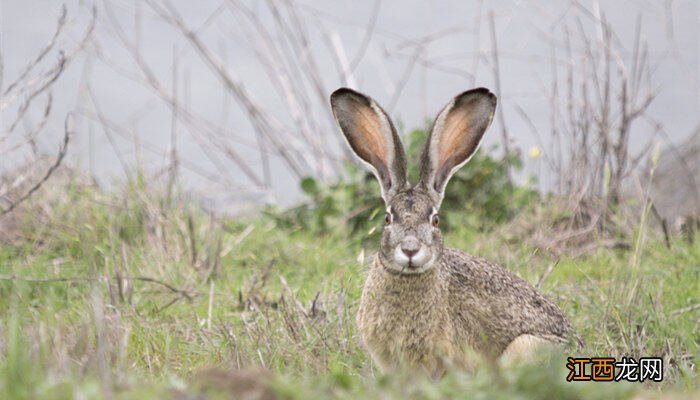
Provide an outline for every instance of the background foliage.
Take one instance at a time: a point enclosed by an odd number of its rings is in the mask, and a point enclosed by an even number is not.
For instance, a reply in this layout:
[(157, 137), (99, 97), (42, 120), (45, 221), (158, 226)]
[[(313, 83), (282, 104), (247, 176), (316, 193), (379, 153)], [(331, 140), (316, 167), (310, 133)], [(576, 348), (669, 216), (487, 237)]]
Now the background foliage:
[[(465, 225), (477, 230), (486, 230), (510, 220), (520, 211), (539, 198), (537, 192), (531, 188), (533, 177), (528, 177), (523, 184), (511, 183), (511, 173), (522, 171), (522, 159), (514, 152), (500, 160), (491, 155), (496, 148), (479, 150), (466, 165), (456, 172), (447, 186), (441, 209), (444, 231), (449, 231), (455, 225)], [(285, 211), (269, 209), (268, 214), (275, 217), (283, 225), (290, 228), (308, 229), (324, 231), (337, 222), (346, 225), (353, 234), (363, 232), (371, 235), (378, 232), (384, 213), (384, 205), (376, 178), (362, 167), (355, 164), (346, 164), (346, 178), (332, 184), (325, 185), (310, 177), (301, 180), (301, 188), (308, 199), (297, 206)], [(427, 130), (420, 129), (411, 131), (405, 138), (409, 168), (409, 182), (415, 184), (419, 177), (419, 161), (427, 135)]]

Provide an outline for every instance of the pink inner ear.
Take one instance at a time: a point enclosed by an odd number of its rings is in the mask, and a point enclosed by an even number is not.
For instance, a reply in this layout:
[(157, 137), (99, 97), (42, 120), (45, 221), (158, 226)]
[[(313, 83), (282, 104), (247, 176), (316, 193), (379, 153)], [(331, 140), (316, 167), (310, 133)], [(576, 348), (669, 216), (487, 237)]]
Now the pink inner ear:
[(387, 157), (386, 153), (387, 145), (386, 139), (382, 133), (382, 129), (381, 122), (376, 114), (372, 111), (363, 107), (356, 110), (355, 121), (357, 131), (361, 138), (358, 142), (362, 147), (361, 152), (364, 154), (360, 154), (363, 159), (369, 161), (376, 158), (382, 161), (386, 167), (387, 161)]
[[(450, 169), (465, 159), (469, 154), (473, 147), (473, 142), (467, 133), (470, 123), (470, 119), (465, 111), (459, 110), (454, 110), (449, 112), (445, 120), (442, 133), (438, 145), (437, 164), (439, 170)], [(453, 165), (446, 165), (449, 161)]]

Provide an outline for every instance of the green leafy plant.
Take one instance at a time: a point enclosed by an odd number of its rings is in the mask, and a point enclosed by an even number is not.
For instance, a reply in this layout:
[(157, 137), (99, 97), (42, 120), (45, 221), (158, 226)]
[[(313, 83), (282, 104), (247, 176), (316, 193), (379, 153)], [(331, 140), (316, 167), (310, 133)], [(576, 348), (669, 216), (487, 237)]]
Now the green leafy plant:
[(284, 227), (314, 230), (322, 232), (328, 231), (331, 225), (335, 223), (346, 225), (353, 234), (369, 228), (378, 221), (376, 217), (383, 208), (383, 202), (378, 195), (379, 187), (375, 178), (349, 163), (346, 167), (347, 178), (332, 184), (324, 184), (310, 177), (303, 178), (300, 183), (301, 189), (308, 198), (297, 206), (283, 211), (268, 209), (264, 212)]

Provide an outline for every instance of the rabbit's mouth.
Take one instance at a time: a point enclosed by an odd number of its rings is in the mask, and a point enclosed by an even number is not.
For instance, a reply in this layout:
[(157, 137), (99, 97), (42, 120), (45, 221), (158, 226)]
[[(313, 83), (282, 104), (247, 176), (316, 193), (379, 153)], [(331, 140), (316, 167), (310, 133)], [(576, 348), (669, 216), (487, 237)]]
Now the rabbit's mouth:
[(420, 274), (429, 270), (432, 266), (432, 253), (425, 246), (421, 246), (418, 250), (407, 253), (400, 245), (395, 248), (393, 256), (393, 262), (389, 268), (396, 272), (403, 274)]

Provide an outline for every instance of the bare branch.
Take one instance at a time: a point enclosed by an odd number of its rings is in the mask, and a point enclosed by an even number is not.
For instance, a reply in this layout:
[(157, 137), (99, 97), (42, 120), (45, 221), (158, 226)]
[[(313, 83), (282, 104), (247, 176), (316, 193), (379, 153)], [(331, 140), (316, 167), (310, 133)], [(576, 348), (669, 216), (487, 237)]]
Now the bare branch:
[(31, 197), (36, 191), (40, 189), (43, 184), (47, 181), (60, 165), (66, 155), (68, 146), (72, 133), (72, 127), (69, 126), (72, 115), (68, 114), (66, 117), (64, 127), (64, 136), (63, 141), (56, 157), (55, 161), (48, 169), (42, 178), (31, 187), (26, 193), (10, 203), (8, 207), (0, 210), (0, 215), (4, 215), (9, 213), (24, 201)]
[[(69, 277), (47, 278), (40, 278), (20, 277), (13, 275), (9, 276), (5, 275), (0, 275), (0, 281), (18, 281), (32, 283), (62, 283), (66, 282), (70, 283), (77, 282), (97, 282), (104, 281), (104, 278), (96, 277)], [(139, 276), (141, 277), (132, 277), (129, 279), (157, 284), (180, 296), (188, 300), (192, 300), (194, 296), (185, 290), (179, 289), (172, 285), (164, 281), (150, 277)]]
[[(491, 9), (489, 13), (489, 22), (492, 48), (494, 81), (495, 85), (496, 94), (500, 99), (502, 94), (501, 87), (500, 66), (499, 61), (497, 40), (495, 28), (495, 22), (494, 13)], [(499, 120), (501, 127), (501, 133), (504, 150), (504, 158), (509, 156), (511, 154), (510, 141), (503, 111), (503, 102), (497, 109)], [(510, 171), (508, 171), (510, 182)]]
[(11, 124), (7, 131), (8, 135), (13, 132), (18, 123), (24, 115), (34, 99), (50, 87), (61, 75), (66, 64), (66, 58), (63, 52), (61, 52), (59, 58), (57, 65), (50, 71), (48, 80), (41, 86), (29, 94), (26, 99), (19, 108), (16, 118)]
[(64, 27), (66, 22), (67, 9), (64, 3), (61, 9), (61, 13), (58, 19), (57, 26), (53, 35), (45, 47), (40, 51), (35, 59), (26, 65), (23, 71), (6, 89), (3, 93), (3, 97), (7, 96), (10, 92), (18, 86), (27, 76), (44, 58), (54, 47), (56, 43), (56, 41)]
[(368, 46), (371, 41), (372, 36), (375, 28), (378, 17), (381, 4), (381, 0), (375, 0), (373, 10), (366, 29), (365, 34), (361, 43), (357, 50), (355, 55), (350, 63), (349, 68), (350, 72), (354, 71), (364, 56), (366, 52)]
[(413, 55), (407, 62), (404, 70), (401, 76), (395, 84), (394, 91), (390, 100), (387, 106), (387, 111), (392, 112), (397, 104), (401, 94), (411, 75), (414, 68), (419, 57), (421, 52), (423, 51), (423, 47), (419, 46), (415, 46)]

